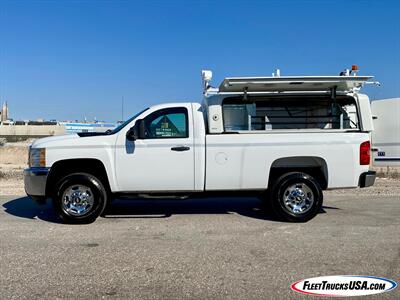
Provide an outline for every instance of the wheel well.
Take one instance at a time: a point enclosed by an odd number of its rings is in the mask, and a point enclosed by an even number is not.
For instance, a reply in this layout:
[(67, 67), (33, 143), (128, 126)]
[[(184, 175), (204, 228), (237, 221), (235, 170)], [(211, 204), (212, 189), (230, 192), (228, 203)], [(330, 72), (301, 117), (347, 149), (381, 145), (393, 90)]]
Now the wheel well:
[(52, 197), (57, 182), (69, 174), (78, 172), (91, 174), (96, 177), (101, 181), (108, 192), (110, 191), (109, 183), (105, 167), (101, 161), (96, 159), (69, 159), (55, 162), (50, 168), (50, 172), (47, 179), (46, 186), (46, 197)]
[(275, 160), (271, 166), (269, 175), (268, 186), (272, 185), (274, 180), (278, 178), (282, 175), (289, 172), (302, 172), (310, 175), (316, 179), (320, 185), (323, 190), (327, 188), (328, 184), (328, 172), (327, 165), (324, 159), (317, 157), (286, 157)]

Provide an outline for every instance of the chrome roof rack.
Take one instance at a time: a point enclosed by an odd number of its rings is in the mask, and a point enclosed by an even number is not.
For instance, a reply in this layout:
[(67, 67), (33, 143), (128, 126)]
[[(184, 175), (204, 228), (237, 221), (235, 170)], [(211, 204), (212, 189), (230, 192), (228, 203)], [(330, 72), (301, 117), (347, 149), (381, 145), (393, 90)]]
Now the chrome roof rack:
[(217, 89), (210, 85), (212, 77), (212, 72), (208, 70), (202, 70), (203, 88), (204, 95), (211, 93), (240, 93), (263, 92), (305, 92), (330, 91), (334, 89), (339, 92), (358, 92), (363, 85), (367, 83), (380, 84), (377, 82), (368, 82), (374, 76), (357, 76), (358, 66), (352, 66), (352, 70), (346, 70), (342, 72), (340, 76), (281, 76), (279, 68), (270, 77), (228, 77), (224, 79)]

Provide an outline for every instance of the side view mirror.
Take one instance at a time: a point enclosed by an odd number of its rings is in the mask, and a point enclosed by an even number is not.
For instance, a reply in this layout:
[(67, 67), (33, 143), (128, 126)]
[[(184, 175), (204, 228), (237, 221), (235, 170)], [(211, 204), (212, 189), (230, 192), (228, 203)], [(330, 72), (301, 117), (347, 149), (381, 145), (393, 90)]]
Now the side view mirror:
[(129, 129), (126, 134), (126, 136), (127, 140), (131, 141), (135, 141), (137, 139), (141, 139), (143, 138), (143, 134), (141, 134), (143, 131), (143, 126), (144, 124), (142, 119), (140, 119), (136, 121), (134, 126)]

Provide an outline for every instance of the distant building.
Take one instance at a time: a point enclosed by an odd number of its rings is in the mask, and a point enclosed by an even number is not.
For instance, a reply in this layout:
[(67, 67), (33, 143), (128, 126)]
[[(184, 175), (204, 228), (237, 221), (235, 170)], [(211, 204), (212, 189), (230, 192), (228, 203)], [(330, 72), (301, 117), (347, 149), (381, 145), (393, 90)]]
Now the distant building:
[(4, 102), (0, 113), (0, 120), (1, 124), (2, 122), (6, 122), (8, 119), (8, 109), (7, 102)]
[(105, 123), (99, 122), (95, 123), (67, 122), (59, 122), (60, 125), (64, 125), (67, 133), (91, 132), (104, 132), (108, 130), (111, 130), (115, 128), (117, 124), (113, 123)]

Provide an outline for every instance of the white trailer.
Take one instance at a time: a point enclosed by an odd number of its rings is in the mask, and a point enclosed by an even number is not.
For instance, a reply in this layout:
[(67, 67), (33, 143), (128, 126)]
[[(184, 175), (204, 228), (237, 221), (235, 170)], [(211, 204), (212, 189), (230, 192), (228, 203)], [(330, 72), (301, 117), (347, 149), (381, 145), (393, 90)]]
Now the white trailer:
[(400, 98), (390, 98), (392, 99), (373, 100), (371, 106), (374, 123), (374, 130), (372, 134), (373, 165), (378, 167), (389, 166), (400, 166)]

